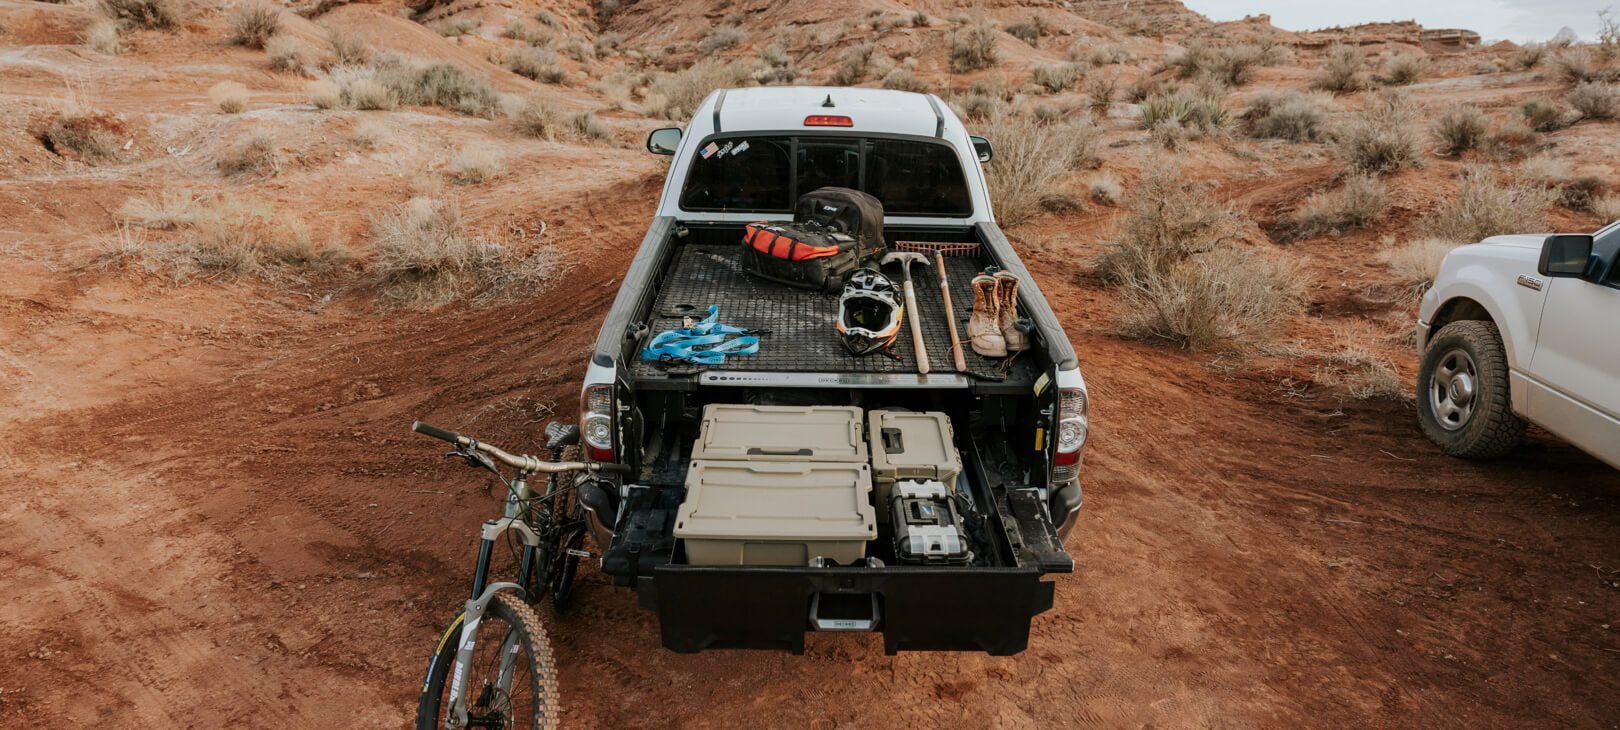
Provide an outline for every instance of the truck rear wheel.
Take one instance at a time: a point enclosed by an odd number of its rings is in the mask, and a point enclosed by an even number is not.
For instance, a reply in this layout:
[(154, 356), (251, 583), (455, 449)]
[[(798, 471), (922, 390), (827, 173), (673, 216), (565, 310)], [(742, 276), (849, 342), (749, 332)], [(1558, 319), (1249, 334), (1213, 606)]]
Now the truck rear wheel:
[(1466, 320), (1448, 324), (1437, 332), (1425, 351), (1418, 376), (1417, 396), (1421, 427), (1425, 435), (1449, 455), (1470, 459), (1492, 459), (1506, 454), (1522, 442), (1526, 429), (1526, 422), (1511, 411), (1507, 359), (1500, 334), (1494, 325), (1487, 321)]

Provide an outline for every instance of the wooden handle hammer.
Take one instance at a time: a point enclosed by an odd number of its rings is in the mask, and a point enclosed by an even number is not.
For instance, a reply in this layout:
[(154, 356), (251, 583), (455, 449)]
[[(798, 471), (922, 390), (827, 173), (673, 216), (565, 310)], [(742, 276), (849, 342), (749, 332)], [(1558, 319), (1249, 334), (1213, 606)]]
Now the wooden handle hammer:
[(951, 349), (955, 368), (957, 372), (966, 372), (966, 367), (964, 353), (960, 339), (949, 290), (944, 258), (942, 252), (935, 250), (935, 262), (939, 277), (941, 292), (945, 307), (945, 311), (952, 345)]
[(915, 296), (913, 283), (909, 268), (914, 261), (927, 265), (927, 259), (921, 253), (907, 252), (891, 252), (882, 257), (880, 265), (899, 261), (902, 266), (906, 301), (917, 364), (918, 372), (925, 375), (929, 373), (930, 366), (922, 334), (918, 309)]

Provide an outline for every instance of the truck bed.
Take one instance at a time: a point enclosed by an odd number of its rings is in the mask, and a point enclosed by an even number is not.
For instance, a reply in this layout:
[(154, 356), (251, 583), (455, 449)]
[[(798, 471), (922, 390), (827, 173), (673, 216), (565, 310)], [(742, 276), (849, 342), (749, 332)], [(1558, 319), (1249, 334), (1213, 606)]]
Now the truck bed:
[[(909, 321), (890, 350), (898, 359), (875, 354), (859, 358), (849, 355), (840, 344), (834, 328), (838, 310), (837, 294), (796, 289), (749, 275), (741, 269), (739, 244), (691, 244), (681, 245), (654, 302), (648, 323), (653, 333), (681, 327), (683, 317), (703, 318), (710, 305), (718, 305), (721, 324), (765, 331), (757, 354), (727, 357), (723, 366), (665, 365), (637, 357), (631, 365), (631, 375), (637, 379), (654, 379), (717, 371), (900, 374), (917, 374)], [(982, 381), (1031, 382), (1037, 375), (1033, 356), (1026, 354), (1011, 359), (1011, 366), (1004, 366), (1005, 359), (981, 357), (967, 345), (967, 325), (973, 307), (969, 281), (984, 268), (984, 260), (965, 256), (945, 258), (953, 304), (969, 375)], [(932, 258), (927, 266), (911, 265), (924, 338), (932, 373), (956, 375), (950, 348), (951, 342)], [(900, 284), (898, 264), (884, 268)]]

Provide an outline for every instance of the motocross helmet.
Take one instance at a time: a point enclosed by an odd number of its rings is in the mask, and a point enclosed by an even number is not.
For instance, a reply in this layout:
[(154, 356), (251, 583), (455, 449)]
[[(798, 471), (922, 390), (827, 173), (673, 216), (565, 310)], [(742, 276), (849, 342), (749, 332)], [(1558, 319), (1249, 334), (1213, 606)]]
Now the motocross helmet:
[(904, 313), (898, 289), (892, 281), (878, 270), (870, 267), (862, 267), (849, 274), (839, 301), (837, 328), (842, 344), (852, 355), (861, 356), (887, 348), (895, 341), (900, 331)]

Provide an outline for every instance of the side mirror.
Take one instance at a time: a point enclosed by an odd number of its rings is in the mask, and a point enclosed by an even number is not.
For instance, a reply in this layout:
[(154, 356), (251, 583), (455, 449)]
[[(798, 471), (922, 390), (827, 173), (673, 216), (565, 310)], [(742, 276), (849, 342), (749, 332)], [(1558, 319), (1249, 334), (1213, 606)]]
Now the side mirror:
[(1547, 237), (1544, 241), (1538, 265), (1538, 273), (1549, 276), (1568, 276), (1579, 277), (1586, 273), (1592, 252), (1593, 236), (1585, 234), (1555, 234)]
[(680, 128), (671, 127), (657, 129), (650, 133), (647, 139), (646, 146), (650, 153), (662, 155), (674, 155), (683, 133)]
[(989, 162), (993, 156), (993, 150), (990, 142), (985, 138), (977, 136), (970, 136), (970, 140), (976, 152), (978, 161), (981, 163)]

